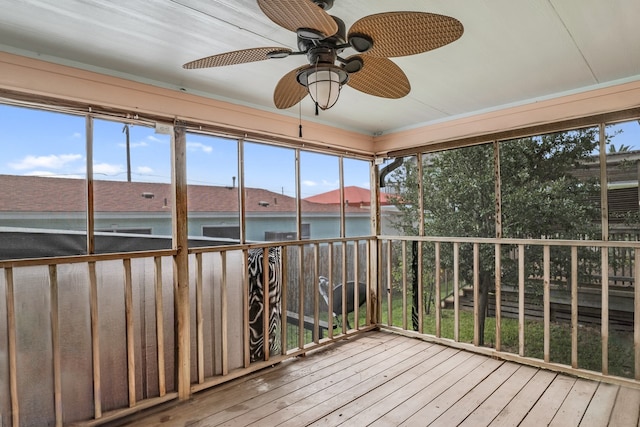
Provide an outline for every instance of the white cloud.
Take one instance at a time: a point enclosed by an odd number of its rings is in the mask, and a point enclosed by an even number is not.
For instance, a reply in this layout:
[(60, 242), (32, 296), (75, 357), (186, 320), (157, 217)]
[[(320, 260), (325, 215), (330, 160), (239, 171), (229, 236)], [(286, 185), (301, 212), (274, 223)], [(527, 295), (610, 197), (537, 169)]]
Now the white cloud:
[(21, 161), (13, 163), (9, 163), (9, 167), (15, 170), (24, 170), (37, 168), (54, 169), (59, 169), (72, 162), (83, 159), (83, 156), (79, 154), (72, 154), (52, 155), (54, 154), (46, 156), (37, 156), (29, 155), (22, 159)]
[(159, 138), (154, 135), (149, 135), (145, 138), (148, 140), (154, 142), (167, 142), (163, 139)]
[(302, 185), (312, 187), (318, 185), (315, 181), (308, 180), (304, 180), (300, 183), (302, 183)]
[(46, 177), (55, 176), (55, 173), (50, 171), (43, 171), (38, 170), (34, 171), (31, 171), (24, 174), (26, 176), (33, 176)]
[(151, 167), (145, 166), (140, 166), (136, 168), (136, 172), (142, 174), (149, 174), (153, 173), (153, 169)]
[[(142, 142), (138, 142), (130, 143), (130, 148), (132, 148), (147, 147), (149, 144), (147, 142), (141, 141)], [(124, 148), (126, 145), (125, 143), (120, 143), (117, 145)]]
[(187, 145), (187, 149), (194, 151), (200, 150), (206, 153), (210, 153), (214, 150), (213, 149), (212, 147), (201, 143), (195, 142), (187, 142), (186, 147)]
[(75, 138), (80, 138), (84, 135), (83, 134), (79, 132), (74, 132), (76, 133), (73, 133), (72, 137)]
[(85, 175), (73, 174), (68, 174), (64, 173), (60, 174), (54, 172), (48, 171), (31, 171), (24, 174), (24, 176), (50, 177), (53, 178), (68, 178), (81, 179), (85, 179)]
[(124, 168), (120, 165), (117, 165), (105, 163), (93, 164), (93, 170), (94, 174), (112, 175), (116, 175), (120, 173), (124, 172)]

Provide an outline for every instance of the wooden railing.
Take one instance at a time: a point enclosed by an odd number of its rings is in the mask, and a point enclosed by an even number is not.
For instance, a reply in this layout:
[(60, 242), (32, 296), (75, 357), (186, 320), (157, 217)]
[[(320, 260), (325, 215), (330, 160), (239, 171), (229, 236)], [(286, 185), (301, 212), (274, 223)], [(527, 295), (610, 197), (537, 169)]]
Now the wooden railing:
[[(331, 283), (343, 283), (348, 280), (363, 281), (372, 292), (376, 287), (371, 285), (371, 251), (376, 249), (373, 237), (230, 246), (191, 249), (188, 254), (189, 304), (176, 307), (175, 286), (178, 251), (172, 250), (20, 260), (0, 261), (0, 341), (8, 344), (0, 346), (0, 424), (12, 426), (67, 425), (96, 425), (122, 418), (135, 412), (179, 397), (178, 386), (180, 371), (175, 368), (180, 355), (176, 322), (179, 310), (187, 310), (192, 321), (186, 326), (194, 352), (190, 353), (190, 389), (193, 393), (374, 327), (370, 319), (377, 296), (368, 290), (366, 307), (356, 307), (350, 330), (343, 321), (337, 329), (337, 318), (347, 315), (346, 308), (334, 318), (331, 314), (340, 302), (331, 297), (326, 304), (318, 292), (318, 278), (325, 275)], [(263, 359), (251, 362), (249, 356), (249, 288), (248, 255), (250, 251), (267, 251), (276, 247), (281, 255), (281, 320), (278, 333), (280, 351), (272, 353), (266, 339)], [(269, 336), (269, 321), (262, 324), (262, 336)], [(268, 281), (269, 267), (265, 264), (263, 282)], [(340, 298), (347, 300), (346, 287)]]
[[(370, 286), (369, 267), (371, 239), (334, 239), (200, 248), (190, 249), (190, 268), (195, 282), (194, 287), (196, 351), (196, 379), (192, 384), (192, 391), (196, 392), (333, 342), (346, 336), (374, 327), (364, 314), (367, 306), (354, 308), (352, 329), (347, 328), (347, 323), (341, 321), (339, 330), (336, 318), (343, 318), (348, 315), (345, 304), (334, 301), (331, 292), (328, 303), (324, 301), (318, 288), (320, 276), (326, 276), (332, 284), (343, 283), (356, 278)], [(264, 357), (251, 363), (249, 343), (250, 305), (246, 297), (251, 294), (248, 261), (248, 251), (262, 251), (261, 260), (266, 258), (269, 248), (277, 248), (281, 262), (281, 302), (277, 352), (263, 339)], [(260, 330), (253, 333), (269, 336), (269, 323), (266, 316)], [(261, 282), (268, 283), (269, 277), (268, 264), (263, 264)], [(343, 307), (342, 312), (331, 315), (334, 305)], [(343, 287), (342, 301), (347, 299), (346, 287)], [(241, 337), (240, 340), (229, 340), (230, 336)], [(267, 304), (263, 311), (270, 311)]]
[[(168, 250), (149, 253), (134, 253), (6, 261), (1, 263), (6, 314), (0, 321), (0, 335), (6, 334), (8, 364), (0, 369), (8, 375), (9, 389), (6, 404), (10, 409), (6, 425), (63, 425), (73, 421), (93, 419), (105, 422), (135, 411), (173, 399), (178, 395), (173, 391), (173, 367), (164, 358), (173, 350), (167, 344), (173, 333), (170, 296), (171, 282), (171, 261), (174, 251)], [(152, 296), (147, 300), (145, 295), (149, 290)], [(154, 345), (146, 345), (151, 338)]]
[[(196, 248), (188, 250), (188, 303), (175, 305), (178, 250), (5, 261), (0, 262), (0, 341), (8, 345), (0, 347), (0, 416), (4, 425), (98, 425), (179, 397), (177, 362), (182, 355), (175, 325), (180, 310), (187, 310), (188, 356), (190, 394), (378, 326), (465, 349), (595, 379), (640, 386), (640, 291), (630, 285), (622, 295), (611, 289), (609, 253), (618, 247), (634, 253), (634, 284), (640, 277), (640, 242), (487, 239), (384, 236), (377, 238), (334, 239)], [(262, 251), (262, 260), (274, 247), (280, 255), (280, 314), (276, 348), (264, 339), (261, 360), (250, 360), (250, 284), (249, 253)], [(585, 365), (584, 341), (595, 341), (584, 332), (597, 329), (581, 322), (582, 308), (594, 300), (583, 298), (586, 292), (597, 290), (598, 311), (596, 366)], [(318, 290), (321, 275), (331, 284), (363, 282), (366, 286), (366, 303), (348, 314), (345, 301), (358, 298), (358, 286), (328, 294), (326, 302)], [(485, 333), (481, 335), (480, 286), (491, 275), (490, 300)], [(453, 310), (441, 305), (443, 271), (453, 278)], [(502, 305), (508, 302), (500, 293), (508, 288), (517, 289), (516, 319), (509, 319)], [(571, 312), (567, 322), (553, 316), (560, 296), (568, 297)], [(610, 321), (626, 303), (631, 327), (621, 329)], [(256, 332), (266, 338), (273, 332), (267, 317)], [(558, 355), (559, 336), (567, 333), (567, 356)], [(542, 319), (538, 321), (527, 314), (530, 304), (539, 304)], [(559, 250), (569, 264), (561, 275), (556, 268)], [(262, 264), (262, 283), (269, 282), (269, 264)], [(461, 303), (469, 292), (471, 312)], [(414, 271), (417, 280), (416, 299), (412, 299)], [(587, 285), (582, 282), (586, 270), (591, 275)], [(539, 354), (530, 350), (540, 340)], [(622, 367), (617, 353), (623, 353)]]
[[(382, 236), (378, 241), (380, 258), (379, 267), (380, 294), (388, 296), (380, 302), (383, 327), (481, 353), (594, 379), (640, 387), (640, 290), (638, 286), (628, 286), (622, 290), (610, 290), (615, 280), (609, 254), (622, 250), (633, 253), (632, 272), (635, 284), (640, 278), (640, 242), (622, 241), (585, 241)], [(516, 320), (503, 317), (505, 299), (501, 293), (506, 288), (517, 288), (517, 306), (507, 311), (518, 314)], [(442, 279), (446, 275), (453, 278), (453, 309), (445, 309)], [(485, 307), (487, 316), (483, 323), (480, 301), (483, 286), (487, 288), (489, 300), (494, 301)], [(568, 301), (570, 315), (566, 320), (554, 315), (554, 309)], [(542, 318), (527, 314), (530, 303), (539, 305)], [(627, 320), (625, 325), (612, 324), (613, 312)], [(466, 312), (461, 302), (465, 293), (471, 301), (470, 309)], [(583, 316), (588, 313), (599, 313), (599, 318), (584, 321)], [(599, 350), (599, 356), (591, 357), (595, 347)], [(482, 324), (488, 327), (481, 336)]]

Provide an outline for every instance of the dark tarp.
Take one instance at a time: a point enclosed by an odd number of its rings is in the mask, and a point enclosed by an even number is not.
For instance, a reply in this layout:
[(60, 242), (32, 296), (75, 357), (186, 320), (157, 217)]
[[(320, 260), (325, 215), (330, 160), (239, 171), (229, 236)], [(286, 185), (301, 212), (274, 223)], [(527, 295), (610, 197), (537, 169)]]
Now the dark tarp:
[[(1, 231), (0, 236), (0, 259), (13, 259), (36, 258), (79, 255), (86, 254), (86, 234), (71, 232), (10, 231)], [(97, 254), (154, 250), (171, 249), (171, 237), (153, 237), (145, 235), (133, 235), (110, 233), (100, 233), (95, 235), (95, 250)], [(238, 242), (221, 239), (191, 238), (189, 242), (189, 247), (217, 246), (228, 244), (237, 244)]]

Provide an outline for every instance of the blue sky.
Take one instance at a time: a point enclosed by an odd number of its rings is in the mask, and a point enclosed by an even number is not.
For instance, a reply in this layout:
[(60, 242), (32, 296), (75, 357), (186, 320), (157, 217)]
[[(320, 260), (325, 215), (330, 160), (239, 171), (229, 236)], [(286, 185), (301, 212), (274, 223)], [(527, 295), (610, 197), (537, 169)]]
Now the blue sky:
[[(0, 105), (0, 141), (3, 155), (0, 159), (0, 174), (50, 176), (83, 178), (86, 171), (85, 117)], [(238, 177), (237, 141), (196, 134), (187, 134), (187, 160), (188, 180), (190, 184), (229, 186), (233, 184), (233, 177)], [(245, 186), (263, 188), (282, 194), (295, 196), (295, 165), (294, 150), (248, 142), (245, 146)], [(131, 172), (133, 181), (170, 182), (170, 147), (168, 135), (156, 134), (154, 128), (141, 126), (130, 126)], [(94, 178), (108, 180), (127, 180), (127, 174), (124, 124), (95, 118), (94, 123)], [(338, 157), (303, 151), (301, 155), (301, 193), (303, 198), (339, 188), (339, 166)], [(369, 162), (350, 159), (344, 159), (345, 186), (353, 185), (369, 188)], [(613, 126), (608, 130), (623, 130), (611, 140), (618, 149), (623, 144), (640, 151), (640, 124), (635, 120)]]
[[(85, 117), (0, 105), (0, 125), (3, 131), (0, 135), (3, 156), (0, 160), (0, 174), (48, 176), (82, 178), (86, 174)], [(233, 184), (233, 177), (238, 177), (237, 143), (233, 140), (189, 133), (187, 137), (187, 160), (188, 180), (190, 184), (229, 186)], [(258, 187), (295, 197), (295, 150), (247, 142), (245, 146), (245, 186)], [(154, 128), (141, 126), (129, 126), (131, 168), (132, 181), (170, 182), (170, 140), (168, 135), (156, 134)], [(95, 119), (93, 123), (94, 131), (93, 167), (95, 179), (114, 180), (127, 180), (126, 137), (123, 123), (99, 119)], [(308, 152), (301, 152), (301, 193), (303, 198), (339, 188), (339, 165), (337, 157)], [(345, 184), (369, 188), (369, 163), (364, 161), (344, 159)]]

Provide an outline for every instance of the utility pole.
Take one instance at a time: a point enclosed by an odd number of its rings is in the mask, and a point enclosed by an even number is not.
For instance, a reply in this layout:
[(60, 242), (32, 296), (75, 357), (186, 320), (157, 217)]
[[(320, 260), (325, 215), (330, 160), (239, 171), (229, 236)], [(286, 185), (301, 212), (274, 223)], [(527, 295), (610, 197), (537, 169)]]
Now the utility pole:
[(131, 182), (131, 170), (130, 149), (130, 140), (129, 125), (125, 124), (123, 128), (122, 132), (126, 134), (126, 148), (127, 170), (127, 182)]

